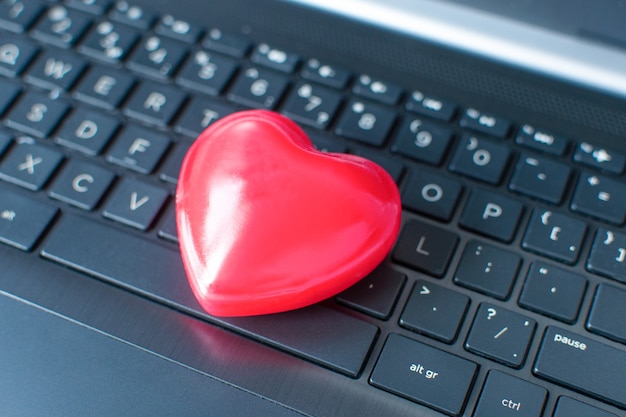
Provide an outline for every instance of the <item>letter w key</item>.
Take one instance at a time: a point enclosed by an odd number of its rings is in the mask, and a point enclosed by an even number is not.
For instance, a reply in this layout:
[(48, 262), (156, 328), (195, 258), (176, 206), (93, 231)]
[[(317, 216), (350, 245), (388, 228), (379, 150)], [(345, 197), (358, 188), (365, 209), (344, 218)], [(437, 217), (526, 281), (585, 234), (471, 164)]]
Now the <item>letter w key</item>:
[(123, 179), (115, 190), (104, 208), (103, 215), (108, 218), (141, 230), (147, 230), (157, 217), (166, 201), (169, 197), (169, 193), (165, 190), (155, 186), (132, 179)]

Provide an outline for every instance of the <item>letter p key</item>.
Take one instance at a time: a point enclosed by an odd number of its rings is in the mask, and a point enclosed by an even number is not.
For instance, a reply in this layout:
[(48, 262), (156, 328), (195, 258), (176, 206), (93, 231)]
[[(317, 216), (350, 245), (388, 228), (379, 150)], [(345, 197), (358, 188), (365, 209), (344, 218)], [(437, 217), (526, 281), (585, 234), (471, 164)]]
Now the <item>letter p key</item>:
[(482, 216), (483, 220), (486, 220), (490, 218), (495, 218), (499, 217), (503, 214), (503, 210), (501, 206), (493, 203), (487, 203), (483, 212)]

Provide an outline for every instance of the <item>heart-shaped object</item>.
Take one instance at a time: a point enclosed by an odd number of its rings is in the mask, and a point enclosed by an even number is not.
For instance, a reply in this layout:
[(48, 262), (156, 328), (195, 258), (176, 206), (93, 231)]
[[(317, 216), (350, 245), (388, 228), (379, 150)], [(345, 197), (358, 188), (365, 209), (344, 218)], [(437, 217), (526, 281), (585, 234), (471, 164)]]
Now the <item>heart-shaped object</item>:
[(316, 150), (306, 134), (297, 124), (275, 112), (252, 110), (232, 114), (218, 121), (205, 130), (193, 144), (183, 161), (176, 196), (177, 225), (182, 256), (189, 283), (200, 305), (210, 314), (218, 316), (241, 316), (276, 313), (311, 305), (343, 291), (371, 272), (385, 257), (394, 243), (399, 230), (401, 213), (400, 197), (396, 184), (382, 168), (368, 160), (353, 155), (326, 153)]

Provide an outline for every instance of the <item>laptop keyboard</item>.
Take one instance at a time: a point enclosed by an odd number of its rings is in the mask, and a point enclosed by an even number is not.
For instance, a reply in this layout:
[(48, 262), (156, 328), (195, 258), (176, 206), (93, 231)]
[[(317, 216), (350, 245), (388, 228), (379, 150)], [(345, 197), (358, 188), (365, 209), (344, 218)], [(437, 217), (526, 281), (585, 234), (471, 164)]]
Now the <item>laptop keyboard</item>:
[[(350, 377), (450, 415), (501, 416), (501, 406), (522, 416), (567, 416), (570, 409), (590, 409), (588, 416), (613, 416), (602, 409), (626, 408), (624, 381), (626, 358), (626, 234), (622, 233), (626, 214), (625, 155), (533, 126), (439, 96), (434, 92), (417, 90), (236, 35), (156, 14), (120, 0), (50, 2), (5, 0), (0, 5), (0, 109), (4, 126), (0, 131), (0, 242), (77, 270), (226, 327)], [(272, 317), (216, 318), (205, 315), (187, 288), (177, 245), (173, 200), (180, 164), (193, 139), (206, 127), (225, 115), (247, 107), (279, 110), (305, 127), (318, 150), (356, 153), (380, 163), (400, 185), (405, 212), (403, 228), (389, 261), (337, 298), (313, 307)], [(548, 397), (562, 394), (554, 410), (544, 410)], [(471, 392), (481, 392), (475, 409), (466, 406)]]

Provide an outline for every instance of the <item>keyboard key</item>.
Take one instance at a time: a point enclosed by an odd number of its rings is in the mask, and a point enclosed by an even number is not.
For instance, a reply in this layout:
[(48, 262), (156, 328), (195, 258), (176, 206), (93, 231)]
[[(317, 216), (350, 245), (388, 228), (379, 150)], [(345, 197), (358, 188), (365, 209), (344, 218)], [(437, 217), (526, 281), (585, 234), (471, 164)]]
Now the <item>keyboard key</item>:
[(418, 161), (427, 163), (436, 166), (441, 164), (445, 155), (449, 148), (452, 138), (452, 130), (421, 119), (410, 119), (405, 120), (397, 134), (396, 141), (391, 150)]
[(55, 139), (57, 143), (91, 156), (99, 155), (102, 150), (109, 142), (113, 135), (118, 129), (120, 122), (116, 117), (88, 109), (84, 107), (79, 107), (72, 112), (64, 121), (59, 130)]
[(281, 98), (288, 85), (288, 79), (282, 75), (268, 71), (255, 68), (249, 68), (238, 77), (228, 95), (228, 99), (242, 105), (256, 108), (273, 109)]
[(402, 191), (402, 201), (404, 206), (409, 209), (428, 216), (444, 221), (449, 221), (452, 217), (457, 205), (462, 189), (461, 183), (453, 179), (429, 172), (424, 169), (420, 169), (412, 172)]
[(608, 402), (622, 408), (626, 407), (626, 391), (623, 384), (623, 378), (626, 373), (626, 351), (617, 349), (602, 343), (559, 328), (549, 326), (546, 331), (532, 372), (540, 377), (569, 388)]
[(419, 279), (415, 284), (400, 319), (400, 325), (411, 330), (450, 344), (456, 339), (470, 301), (468, 297), (442, 287), (434, 285)]
[(202, 32), (202, 28), (185, 20), (179, 19), (169, 14), (165, 14), (158, 22), (155, 29), (156, 33), (185, 43), (190, 44), (195, 43), (201, 34)]
[(314, 147), (318, 150), (324, 152), (347, 153), (348, 149), (346, 145), (342, 142), (338, 140), (334, 137), (330, 138), (326, 136), (322, 136), (318, 131), (311, 131), (307, 133)]
[(26, 81), (39, 87), (52, 90), (57, 89), (64, 91), (68, 91), (74, 84), (88, 65), (83, 59), (73, 54), (64, 51), (52, 50), (45, 50), (38, 58), (25, 76)]
[(621, 282), (626, 283), (626, 234), (606, 229), (598, 229), (595, 238), (587, 264), (587, 270), (591, 272), (599, 274)]
[(132, 26), (142, 30), (146, 30), (151, 27), (156, 17), (156, 14), (148, 10), (146, 10), (141, 7), (124, 0), (118, 0), (109, 14), (111, 19), (117, 22)]
[(504, 309), (494, 305), (482, 303), (479, 307), (464, 347), (469, 351), (481, 355), (514, 368), (520, 368), (524, 363), (536, 326), (536, 322), (530, 318), (509, 310)]
[(525, 308), (567, 323), (574, 323), (577, 318), (587, 286), (587, 281), (584, 276), (536, 260), (530, 267), (519, 301), (519, 305)]
[(626, 164), (626, 156), (612, 150), (606, 149), (584, 142), (575, 148), (574, 157), (574, 161), (584, 165), (592, 167), (601, 170), (616, 174), (622, 173)]
[(159, 133), (145, 127), (133, 124), (129, 124), (124, 127), (107, 154), (108, 161), (143, 174), (149, 174), (155, 169), (170, 145), (171, 141), (167, 135), (163, 133)]
[[(496, 370), (491, 370), (488, 375), (473, 416), (478, 417), (508, 416), (525, 417), (541, 417), (546, 402), (548, 391), (544, 388), (518, 378), (516, 378)], [(578, 412), (571, 415), (579, 416)]]
[(63, 48), (68, 48), (76, 43), (91, 23), (91, 18), (78, 11), (70, 9), (60, 5), (50, 7), (33, 29), (32, 36), (37, 39), (50, 44)]
[(461, 415), (468, 395), (474, 381), (477, 370), (476, 364), (462, 358), (396, 334), (390, 334), (370, 378), (370, 383), (375, 386), (453, 416)]
[(358, 96), (380, 102), (386, 104), (393, 105), (397, 103), (403, 93), (403, 89), (399, 86), (383, 80), (373, 78), (369, 75), (363, 74), (356, 80), (352, 90), (353, 93)]
[(564, 396), (561, 396), (558, 401), (553, 417), (568, 417), (572, 416), (583, 417), (618, 417), (616, 415), (581, 402)]
[(571, 209), (576, 212), (582, 213), (617, 225), (623, 224), (626, 219), (626, 184), (604, 176), (595, 175), (588, 173), (582, 173), (579, 180), (576, 190), (571, 203)]
[(293, 73), (301, 58), (297, 54), (274, 48), (264, 43), (258, 45), (252, 53), (251, 60), (254, 63), (280, 72), (289, 74)]
[(541, 130), (537, 129), (531, 125), (525, 124), (519, 130), (515, 140), (517, 144), (529, 148), (562, 157), (567, 149), (569, 144), (568, 140), (560, 136)]
[(110, 6), (113, 0), (66, 0), (66, 4), (70, 7), (98, 16), (103, 15)]
[(295, 121), (309, 126), (325, 130), (334, 118), (342, 99), (340, 95), (332, 90), (310, 84), (302, 83), (294, 89), (283, 108), (283, 113)]
[(134, 91), (124, 106), (124, 114), (130, 117), (143, 122), (160, 126), (167, 126), (181, 107), (187, 95), (177, 87), (170, 85), (165, 85), (150, 81), (143, 81)]
[(597, 288), (592, 306), (586, 326), (588, 330), (592, 332), (622, 343), (626, 343), (626, 323), (623, 318), (626, 317), (626, 290), (614, 286), (601, 283)]
[(495, 185), (500, 182), (504, 172), (508, 165), (511, 152), (508, 146), (502, 143), (465, 134), (461, 139), (449, 167), (451, 171), (459, 173), (475, 179)]
[(510, 183), (509, 188), (514, 191), (555, 204), (559, 204), (562, 200), (571, 175), (571, 170), (567, 165), (554, 161), (548, 158), (526, 154), (522, 154), (517, 164)]
[(477, 233), (488, 236), (501, 241), (510, 242), (515, 235), (520, 218), (524, 208), (521, 203), (504, 195), (476, 189), (472, 192), (464, 209), (459, 222), (461, 226)]
[(72, 161), (66, 165), (61, 173), (54, 182), (49, 192), (50, 197), (67, 203), (85, 210), (93, 210), (99, 203), (115, 177), (113, 173), (99, 166), (81, 161)]
[(322, 62), (316, 59), (309, 59), (306, 63), (300, 74), (303, 79), (327, 86), (339, 90), (344, 89), (352, 77), (352, 74), (347, 70), (326, 62)]
[(155, 186), (132, 179), (123, 179), (117, 186), (112, 195), (108, 200), (103, 211), (103, 216), (129, 226), (142, 230), (147, 230), (153, 223), (169, 196), (168, 192)]
[(159, 178), (163, 181), (174, 184), (177, 184), (182, 163), (190, 145), (185, 143), (180, 142), (175, 145), (175, 149), (173, 151), (169, 151), (166, 162), (164, 164), (160, 174)]
[(505, 119), (489, 113), (485, 113), (473, 108), (468, 108), (461, 116), (459, 122), (459, 126), (481, 133), (489, 134), (496, 137), (503, 138), (507, 136), (511, 126), (511, 122)]
[(19, 86), (13, 83), (11, 83), (4, 79), (0, 79), (0, 89), (3, 93), (0, 96), (0, 115), (3, 114), (18, 94), (20, 90)]
[(210, 53), (201, 49), (189, 57), (180, 71), (176, 79), (177, 83), (191, 90), (205, 93), (211, 95), (217, 95), (221, 93), (234, 74), (238, 67), (237, 62), (233, 59)]
[(23, 33), (31, 26), (43, 10), (44, 6), (38, 0), (6, 0), (0, 3), (0, 28), (9, 31), (17, 33)]
[(61, 153), (51, 148), (29, 142), (22, 142), (12, 147), (9, 153), (0, 165), (0, 179), (10, 182), (33, 191), (41, 190), (47, 182), (63, 159), (63, 157)]
[(4, 33), (0, 33), (0, 74), (9, 77), (15, 77), (21, 74), (30, 63), (40, 48), (27, 38)]
[(457, 110), (457, 105), (448, 101), (433, 97), (415, 89), (410, 95), (405, 105), (406, 109), (411, 112), (430, 117), (447, 122), (451, 121)]
[(385, 154), (368, 149), (358, 149), (355, 153), (356, 155), (361, 156), (372, 161), (382, 167), (392, 178), (398, 185), (401, 179), (404, 172), (404, 166), (401, 160), (392, 157)]
[(251, 46), (251, 42), (248, 40), (238, 35), (224, 32), (216, 28), (212, 28), (206, 35), (202, 42), (203, 46), (210, 50), (228, 55), (237, 58), (243, 58), (248, 52)]
[(156, 36), (151, 36), (144, 39), (142, 43), (137, 47), (129, 58), (127, 64), (131, 70), (144, 74), (147, 76), (159, 79), (166, 79), (174, 73), (182, 61), (187, 52), (186, 48), (178, 42)]
[(386, 265), (381, 265), (356, 284), (347, 290), (337, 296), (337, 301), (350, 307), (377, 318), (382, 319), (387, 319), (392, 313), (394, 307), (406, 280), (406, 276), (402, 273), (395, 270)]
[(344, 111), (343, 115), (339, 121), (336, 128), (336, 133), (342, 136), (376, 146), (382, 146), (384, 143), (396, 119), (396, 113), (391, 109), (376, 104), (363, 102), (358, 100), (353, 100)]
[(133, 86), (135, 82), (135, 78), (128, 73), (123, 71), (98, 65), (93, 65), (79, 83), (74, 93), (76, 98), (81, 101), (107, 109), (112, 109), (117, 107), (121, 103)]
[(0, 188), (0, 242), (10, 245), (22, 250), (27, 251), (31, 250), (35, 245), (50, 223), (56, 215), (57, 209), (51, 206), (43, 204), (38, 201), (4, 189)]
[(6, 117), (5, 124), (10, 127), (30, 135), (42, 138), (48, 137), (64, 115), (68, 111), (69, 107), (65, 102), (59, 99), (54, 99), (39, 93), (29, 92), (22, 95)]
[(441, 277), (445, 274), (456, 247), (459, 239), (457, 235), (426, 223), (415, 220), (410, 220), (404, 225), (401, 233), (393, 252), (393, 259), (408, 266), (437, 277)]
[(81, 43), (78, 49), (80, 52), (88, 56), (108, 62), (115, 63), (121, 61), (129, 52), (139, 38), (139, 34), (135, 30), (125, 26), (108, 21), (102, 21), (92, 28)]
[(521, 263), (521, 258), (514, 254), (491, 245), (487, 245), (478, 241), (471, 241), (466, 245), (454, 277), (454, 282), (458, 285), (489, 295), (498, 299), (504, 300), (508, 298), (516, 279)]
[(213, 123), (221, 118), (237, 111), (236, 107), (230, 104), (219, 101), (197, 97), (193, 97), (184, 110), (182, 114), (175, 124), (175, 131), (193, 139), (197, 138), (205, 129)]
[(578, 258), (586, 232), (586, 223), (566, 215), (537, 208), (534, 211), (529, 223), (524, 237), (522, 243), (522, 247), (527, 250), (541, 254), (565, 263), (571, 264), (575, 263)]

